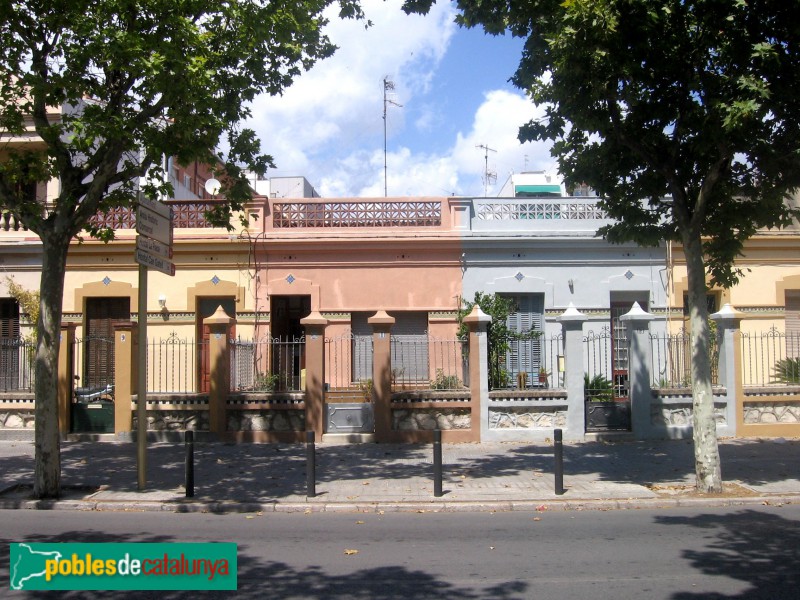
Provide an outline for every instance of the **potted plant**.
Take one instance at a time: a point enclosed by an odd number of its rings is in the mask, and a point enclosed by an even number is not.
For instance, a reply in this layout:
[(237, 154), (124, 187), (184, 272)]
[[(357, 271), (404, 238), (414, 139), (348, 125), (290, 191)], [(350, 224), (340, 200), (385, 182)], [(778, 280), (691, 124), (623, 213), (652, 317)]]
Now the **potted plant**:
[(550, 373), (545, 367), (540, 367), (538, 374), (538, 380), (540, 384), (547, 384)]

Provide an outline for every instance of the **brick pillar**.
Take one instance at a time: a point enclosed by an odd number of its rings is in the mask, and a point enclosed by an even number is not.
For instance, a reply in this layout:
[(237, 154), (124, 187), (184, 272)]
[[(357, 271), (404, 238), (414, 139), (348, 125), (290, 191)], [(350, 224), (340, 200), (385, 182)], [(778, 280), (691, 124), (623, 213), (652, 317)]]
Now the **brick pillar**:
[(743, 419), (743, 404), (740, 399), (742, 389), (741, 350), (741, 335), (740, 326), (743, 315), (729, 304), (725, 304), (720, 311), (709, 316), (717, 323), (718, 349), (718, 383), (725, 386), (727, 398), (726, 409), (726, 426), (717, 425), (717, 435), (734, 436), (742, 433), (740, 430), (744, 424)]
[(325, 377), (324, 334), (328, 321), (317, 311), (313, 311), (299, 322), (305, 327), (305, 425), (306, 431), (314, 431), (316, 441), (321, 441), (324, 430), (324, 391)]
[(468, 325), (470, 398), (471, 402), (471, 428), (477, 442), (487, 437), (489, 424), (488, 355), (487, 326), (491, 321), (491, 317), (483, 312), (477, 302), (470, 313), (463, 320)]
[(226, 416), (226, 407), (230, 386), (229, 334), (233, 321), (220, 305), (214, 314), (204, 320), (204, 325), (209, 326), (209, 363), (210, 377), (209, 400), (209, 431), (221, 435), (227, 431)]
[(372, 395), (375, 414), (375, 433), (377, 442), (384, 442), (390, 439), (392, 431), (391, 398), (391, 380), (390, 331), (395, 319), (382, 310), (368, 319), (368, 323), (373, 326), (373, 384)]
[(74, 374), (75, 323), (62, 323), (58, 363), (58, 381), (57, 385), (58, 407), (58, 421), (59, 431), (62, 438), (70, 432), (71, 422), (72, 391), (75, 384)]
[(136, 325), (131, 322), (123, 322), (114, 324), (115, 362), (114, 396), (115, 410), (115, 434), (132, 431), (132, 396), (136, 386), (138, 373), (137, 354), (137, 340), (135, 339)]
[(625, 324), (629, 347), (628, 368), (628, 375), (629, 397), (631, 405), (631, 423), (634, 436), (639, 439), (657, 437), (651, 422), (651, 414), (652, 397), (651, 382), (652, 348), (649, 336), (649, 323), (657, 317), (644, 311), (638, 303), (634, 302), (630, 311), (619, 318)]
[(576, 309), (571, 302), (567, 309), (556, 319), (562, 326), (565, 362), (565, 370), (564, 381), (568, 396), (567, 422), (564, 434), (565, 439), (579, 440), (583, 439), (585, 434), (584, 364), (583, 324), (587, 321), (588, 317)]

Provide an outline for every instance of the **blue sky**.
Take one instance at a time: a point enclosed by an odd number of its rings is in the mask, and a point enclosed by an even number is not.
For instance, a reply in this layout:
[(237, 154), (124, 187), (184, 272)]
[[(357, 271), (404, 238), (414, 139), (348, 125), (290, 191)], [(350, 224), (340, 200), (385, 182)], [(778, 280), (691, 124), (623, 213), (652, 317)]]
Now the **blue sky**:
[(489, 186), (489, 196), (497, 191), (512, 171), (553, 169), (548, 144), (520, 144), (516, 137), (519, 126), (543, 113), (507, 81), (516, 69), (524, 42), (518, 38), (486, 36), (481, 30), (463, 30), (453, 24), (454, 8), (449, 2), (438, 3), (427, 17), (407, 16), (400, 10), (401, 0), (364, 0), (364, 9), (373, 26), (366, 30), (361, 22), (344, 22), (332, 15), (326, 32), (339, 47), (337, 53), (301, 76), (281, 98), (259, 98), (253, 105), (253, 117), (249, 124), (260, 136), (264, 150), (272, 155), (277, 165), (267, 176), (304, 175), (324, 197), (380, 197), (384, 195), (383, 80), (387, 76), (396, 86), (390, 98), (403, 107), (389, 106), (387, 117), (388, 194), (392, 196), (455, 195), (482, 195), (484, 190), (484, 150), (475, 147), (484, 144), (497, 151), (489, 153), (489, 170), (497, 174), (496, 184)]

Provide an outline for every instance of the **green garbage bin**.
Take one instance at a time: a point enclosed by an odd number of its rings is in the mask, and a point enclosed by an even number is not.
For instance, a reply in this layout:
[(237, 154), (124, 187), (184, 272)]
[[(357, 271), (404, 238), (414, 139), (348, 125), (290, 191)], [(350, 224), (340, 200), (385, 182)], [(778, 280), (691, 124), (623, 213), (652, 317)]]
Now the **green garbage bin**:
[(72, 408), (71, 430), (76, 433), (114, 433), (114, 402), (111, 400), (103, 399), (86, 403), (73, 403)]

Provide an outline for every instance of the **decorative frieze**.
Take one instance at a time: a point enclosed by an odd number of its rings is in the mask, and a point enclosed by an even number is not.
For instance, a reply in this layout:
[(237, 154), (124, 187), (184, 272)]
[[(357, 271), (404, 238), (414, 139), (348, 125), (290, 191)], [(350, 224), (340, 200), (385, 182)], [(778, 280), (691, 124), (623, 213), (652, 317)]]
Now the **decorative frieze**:
[(792, 424), (800, 424), (800, 402), (784, 402), (782, 403), (762, 402), (756, 403), (744, 403), (744, 424), (775, 424), (779, 423)]
[(561, 428), (566, 427), (567, 410), (551, 406), (520, 406), (516, 407), (489, 407), (489, 429), (525, 429), (523, 430)]
[(269, 431), (274, 432), (301, 431), (305, 430), (305, 412), (300, 410), (244, 410), (228, 411), (227, 416), (227, 431)]
[(457, 430), (470, 429), (471, 425), (470, 408), (458, 408), (446, 409), (441, 409), (398, 409), (392, 411), (392, 429), (396, 431), (432, 431), (437, 429), (442, 430)]
[[(651, 424), (657, 427), (684, 427), (693, 425), (693, 407), (691, 403), (684, 404), (682, 403), (660, 404), (655, 403), (651, 405)], [(723, 426), (727, 425), (727, 421), (725, 407), (721, 405), (715, 405), (713, 411), (714, 416), (717, 426)]]
[[(198, 431), (209, 431), (209, 420), (208, 411), (204, 410), (147, 410), (148, 431), (183, 431), (187, 430)], [(132, 412), (132, 427), (135, 431), (138, 426), (138, 421), (136, 411)]]
[(35, 410), (4, 410), (0, 412), (0, 429), (12, 429), (17, 430), (24, 429), (33, 430), (35, 426)]

